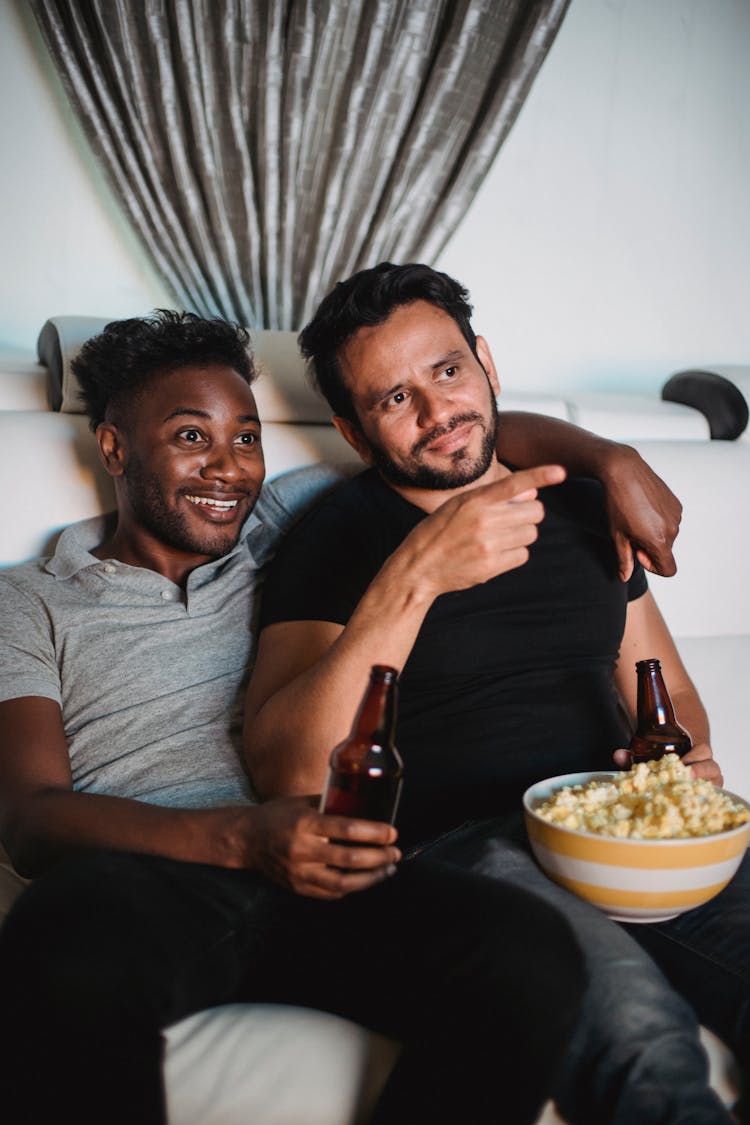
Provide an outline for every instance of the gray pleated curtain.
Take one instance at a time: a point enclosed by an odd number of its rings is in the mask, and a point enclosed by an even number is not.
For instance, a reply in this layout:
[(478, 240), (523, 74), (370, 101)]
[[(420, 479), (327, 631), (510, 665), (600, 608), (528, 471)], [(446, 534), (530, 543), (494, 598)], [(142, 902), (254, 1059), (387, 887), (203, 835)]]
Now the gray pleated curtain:
[(182, 307), (260, 327), (298, 329), (333, 282), (379, 260), (433, 260), (459, 223), (513, 123), (562, 20), (568, 0), (114, 0), (30, 0), (40, 28), (91, 145), (156, 267)]

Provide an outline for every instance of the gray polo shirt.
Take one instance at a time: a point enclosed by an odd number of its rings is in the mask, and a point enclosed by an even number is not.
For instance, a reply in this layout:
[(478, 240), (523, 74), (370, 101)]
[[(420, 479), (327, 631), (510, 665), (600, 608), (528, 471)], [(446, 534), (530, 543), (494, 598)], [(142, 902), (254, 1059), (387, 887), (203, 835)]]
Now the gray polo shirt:
[(234, 551), (191, 572), (185, 591), (153, 571), (95, 558), (90, 551), (105, 539), (105, 519), (87, 520), (65, 529), (52, 556), (0, 571), (0, 701), (29, 695), (51, 698), (61, 705), (75, 790), (132, 797), (162, 805), (193, 807), (254, 800), (241, 763), (242, 703), (253, 652), (259, 589), (265, 566), (283, 529), (285, 515), (277, 505), (262, 501), (246, 523)]

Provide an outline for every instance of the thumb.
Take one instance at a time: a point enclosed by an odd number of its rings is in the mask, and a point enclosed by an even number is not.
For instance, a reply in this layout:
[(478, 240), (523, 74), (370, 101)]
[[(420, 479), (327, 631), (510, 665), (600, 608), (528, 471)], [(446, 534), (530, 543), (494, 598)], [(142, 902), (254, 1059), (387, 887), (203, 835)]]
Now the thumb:
[(614, 750), (613, 754), (613, 758), (616, 765), (621, 769), (628, 769), (631, 764), (631, 758), (629, 750), (622, 748)]

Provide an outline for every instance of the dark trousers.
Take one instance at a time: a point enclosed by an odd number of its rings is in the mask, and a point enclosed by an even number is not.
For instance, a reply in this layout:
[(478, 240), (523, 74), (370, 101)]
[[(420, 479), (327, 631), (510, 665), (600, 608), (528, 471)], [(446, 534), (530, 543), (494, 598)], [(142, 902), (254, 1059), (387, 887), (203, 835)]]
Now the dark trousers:
[[(666, 923), (622, 925), (547, 878), (532, 857), (521, 816), (514, 814), (465, 826), (430, 846), (419, 858), (432, 857), (490, 879), (524, 888), (569, 922), (585, 956), (588, 984), (580, 1019), (567, 1049), (553, 1095), (569, 1125), (727, 1125), (732, 1119), (709, 1085), (707, 1063), (698, 1035), (698, 1020), (719, 1035), (735, 1052), (747, 1092), (750, 1083), (750, 852), (727, 888), (705, 905)], [(750, 1122), (746, 1109), (740, 1120)]]
[(43, 1125), (69, 1117), (80, 1125), (151, 1125), (165, 1120), (161, 1029), (196, 1010), (235, 1000), (279, 1001), (314, 1006), (340, 1014), (401, 1040), (405, 1044), (376, 1109), (376, 1125), (532, 1122), (552, 1089), (566, 1042), (574, 1027), (585, 980), (580, 953), (565, 919), (527, 891), (425, 858), (401, 864), (400, 873), (373, 889), (330, 904), (288, 895), (252, 873), (106, 851), (68, 859), (31, 885), (18, 900), (0, 933), (0, 1104), (5, 1125)]

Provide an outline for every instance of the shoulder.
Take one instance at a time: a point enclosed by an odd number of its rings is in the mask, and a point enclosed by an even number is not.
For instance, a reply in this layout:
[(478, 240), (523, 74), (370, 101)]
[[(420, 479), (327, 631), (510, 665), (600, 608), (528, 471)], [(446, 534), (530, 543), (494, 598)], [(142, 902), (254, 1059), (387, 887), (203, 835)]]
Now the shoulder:
[[(351, 532), (368, 520), (374, 508), (378, 491), (378, 477), (370, 470), (362, 471), (359, 465), (360, 471), (353, 475), (346, 476), (339, 473), (335, 476), (328, 475), (313, 481), (313, 492), (307, 491), (301, 502), (296, 504), (294, 513), (289, 523), (290, 534), (286, 536), (285, 541), (299, 542), (312, 535), (318, 536), (325, 530), (345, 526)], [(290, 507), (286, 497), (285, 504), (288, 512)]]
[(379, 490), (369, 471), (359, 474), (332, 491), (311, 511), (307, 512), (283, 539), (269, 571), (261, 603), (261, 627), (283, 620), (326, 620), (345, 624), (371, 580), (399, 540), (398, 531), (394, 531), (385, 515), (380, 519), (374, 506)]
[(341, 465), (318, 464), (290, 471), (275, 478), (264, 485), (254, 513), (260, 521), (267, 535), (277, 540), (309, 513), (320, 506), (324, 501), (361, 471), (361, 465), (353, 463)]
[[(604, 487), (598, 480), (586, 477), (573, 477), (556, 486), (541, 490), (540, 496), (545, 507), (545, 520), (542, 525), (542, 534), (554, 535), (556, 530), (562, 541), (569, 545), (575, 542), (584, 544), (587, 551), (592, 551), (601, 558), (614, 579), (620, 582), (617, 555), (610, 530)], [(643, 595), (649, 587), (646, 573), (636, 558), (632, 576), (626, 585), (628, 601), (632, 601)]]
[(54, 579), (46, 567), (50, 560), (47, 556), (0, 570), (0, 590), (2, 594), (1, 604), (4, 612), (6, 605), (6, 598), (24, 598), (31, 601), (35, 601), (44, 596), (45, 591), (53, 589)]
[(604, 489), (598, 480), (586, 477), (572, 477), (557, 485), (540, 490), (540, 498), (544, 504), (546, 511), (567, 519), (595, 533), (602, 533), (609, 536)]

